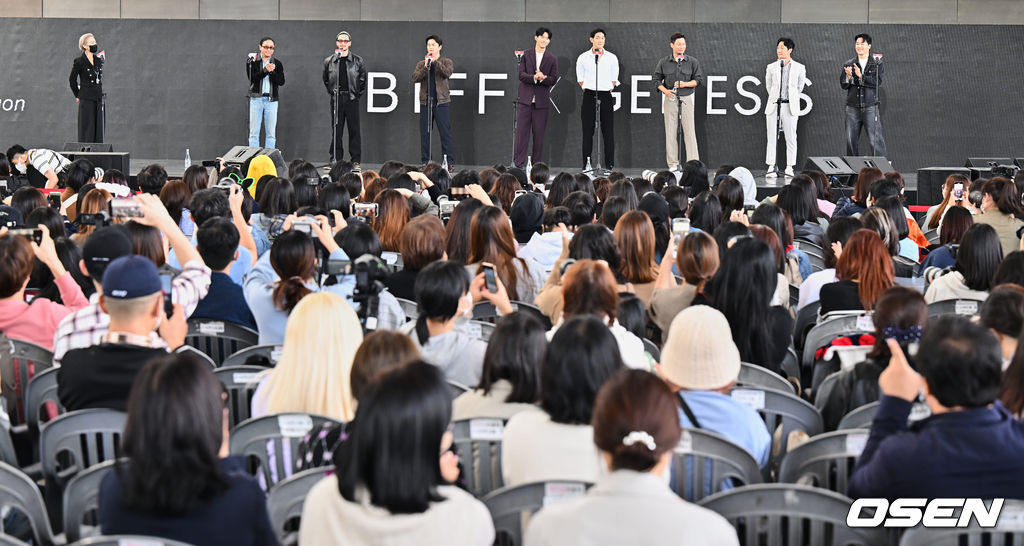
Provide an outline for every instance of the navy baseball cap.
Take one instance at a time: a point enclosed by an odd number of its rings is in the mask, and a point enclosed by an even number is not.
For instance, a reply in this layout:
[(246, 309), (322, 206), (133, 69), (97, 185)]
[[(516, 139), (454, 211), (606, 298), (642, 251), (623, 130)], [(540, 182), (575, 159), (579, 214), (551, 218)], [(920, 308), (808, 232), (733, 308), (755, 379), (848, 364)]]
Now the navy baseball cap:
[(102, 283), (104, 297), (116, 299), (134, 299), (158, 293), (162, 291), (161, 283), (156, 265), (150, 259), (137, 255), (126, 255), (118, 258), (111, 262), (104, 273)]
[(91, 278), (102, 282), (105, 270), (115, 259), (132, 254), (132, 245), (131, 240), (124, 227), (119, 224), (97, 228), (86, 240), (82, 249), (82, 254), (86, 269)]

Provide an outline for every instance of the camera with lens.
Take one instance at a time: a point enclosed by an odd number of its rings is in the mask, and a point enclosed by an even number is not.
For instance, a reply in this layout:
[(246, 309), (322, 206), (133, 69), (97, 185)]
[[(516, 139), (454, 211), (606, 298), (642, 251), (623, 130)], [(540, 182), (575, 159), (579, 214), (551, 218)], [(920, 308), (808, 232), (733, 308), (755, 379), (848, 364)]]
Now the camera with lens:
[(992, 177), (1004, 177), (1013, 180), (1019, 168), (1014, 165), (992, 165), (991, 170)]
[(112, 222), (109, 214), (107, 211), (102, 211), (95, 213), (78, 213), (77, 220), (80, 225), (90, 225), (98, 227), (107, 226)]
[(377, 326), (377, 318), (379, 307), (379, 295), (385, 288), (384, 282), (388, 275), (388, 268), (384, 261), (380, 258), (371, 254), (364, 254), (354, 261), (335, 259), (328, 260), (326, 269), (328, 275), (353, 275), (355, 279), (355, 286), (352, 299), (354, 303), (358, 303), (357, 315), (365, 331), (375, 330)]

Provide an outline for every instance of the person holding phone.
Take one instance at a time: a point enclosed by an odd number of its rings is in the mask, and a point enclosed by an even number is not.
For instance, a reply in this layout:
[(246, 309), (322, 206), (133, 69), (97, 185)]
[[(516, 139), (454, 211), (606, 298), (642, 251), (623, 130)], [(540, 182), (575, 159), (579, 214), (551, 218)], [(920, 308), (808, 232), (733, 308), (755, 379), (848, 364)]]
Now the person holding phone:
[(93, 34), (87, 33), (81, 36), (78, 42), (82, 55), (74, 60), (69, 79), (70, 87), (78, 105), (78, 141), (85, 143), (103, 143), (104, 123), (102, 76), (104, 58), (98, 47), (97, 42)]
[(249, 79), (249, 127), (248, 146), (259, 147), (259, 135), (262, 121), (265, 131), (265, 148), (276, 148), (276, 132), (279, 98), (279, 88), (285, 84), (283, 63), (273, 56), (275, 52), (275, 41), (269, 37), (263, 37), (259, 42), (259, 53), (250, 53), (247, 59), (246, 72)]
[(451, 126), (449, 79), (454, 71), (454, 65), (451, 59), (440, 56), (444, 41), (436, 35), (431, 35), (426, 38), (426, 57), (416, 65), (412, 77), (413, 83), (421, 83), (419, 91), (421, 147), (421, 162), (425, 164), (431, 161), (430, 126), (435, 123), (439, 131), (442, 147), (442, 152), (447, 162), (447, 166), (450, 172), (454, 170), (452, 163), (453, 153)]

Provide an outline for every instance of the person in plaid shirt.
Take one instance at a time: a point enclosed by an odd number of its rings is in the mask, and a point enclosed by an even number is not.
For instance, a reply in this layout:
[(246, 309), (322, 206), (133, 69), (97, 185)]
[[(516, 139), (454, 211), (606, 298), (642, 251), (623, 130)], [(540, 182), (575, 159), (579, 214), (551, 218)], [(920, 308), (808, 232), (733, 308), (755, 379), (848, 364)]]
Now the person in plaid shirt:
[[(139, 195), (135, 197), (145, 215), (134, 220), (143, 224), (156, 227), (162, 231), (184, 264), (181, 273), (176, 276), (172, 284), (172, 302), (183, 307), (186, 317), (191, 315), (198, 303), (207, 293), (211, 280), (211, 271), (202, 261), (197, 251), (172, 218), (156, 195)], [(59, 366), (65, 353), (74, 349), (89, 347), (100, 343), (108, 331), (110, 317), (99, 308), (98, 295), (94, 294), (90, 300), (90, 305), (64, 318), (57, 329), (54, 340), (54, 366)], [(85, 270), (97, 287), (97, 294), (102, 292), (101, 280), (107, 265), (117, 257), (131, 253), (131, 242), (124, 228), (117, 226), (108, 226), (98, 230), (91, 235), (83, 247), (83, 259)], [(152, 336), (155, 344), (163, 344), (155, 332)]]

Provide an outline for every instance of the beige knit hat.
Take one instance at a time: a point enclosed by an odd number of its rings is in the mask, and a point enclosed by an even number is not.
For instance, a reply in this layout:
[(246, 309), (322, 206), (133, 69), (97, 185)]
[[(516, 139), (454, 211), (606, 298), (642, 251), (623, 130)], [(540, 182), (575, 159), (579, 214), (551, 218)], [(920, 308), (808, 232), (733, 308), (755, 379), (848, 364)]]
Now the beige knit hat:
[(689, 307), (680, 312), (673, 320), (670, 327), (667, 341), (661, 353), (661, 365), (664, 377), (677, 386), (694, 390), (710, 390), (723, 387), (736, 380), (740, 371), (741, 358), (726, 317), (719, 311), (709, 306), (700, 305)]

